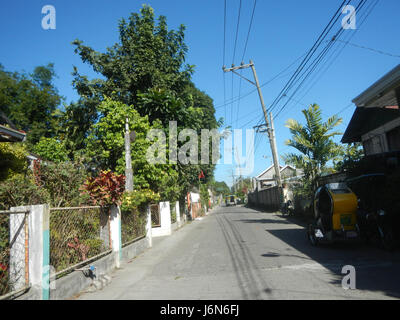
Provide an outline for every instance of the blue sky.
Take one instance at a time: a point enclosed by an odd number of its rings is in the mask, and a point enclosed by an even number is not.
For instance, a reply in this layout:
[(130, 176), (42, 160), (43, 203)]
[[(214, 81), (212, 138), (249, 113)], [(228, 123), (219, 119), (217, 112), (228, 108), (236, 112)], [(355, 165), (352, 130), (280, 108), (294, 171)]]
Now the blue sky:
[[(181, 23), (186, 26), (186, 41), (189, 48), (187, 63), (195, 65), (194, 84), (213, 98), (216, 108), (216, 118), (226, 117), (226, 124), (236, 128), (252, 128), (263, 115), (256, 91), (236, 102), (224, 106), (224, 76), (225, 80), (225, 100), (239, 95), (239, 77), (234, 76), (232, 85), (232, 74), (223, 74), (224, 0), (191, 1), (187, 0), (152, 1), (118, 0), (112, 1), (96, 0), (68, 1), (54, 0), (40, 1), (16, 0), (1, 2), (0, 18), (1, 42), (0, 62), (6, 70), (31, 72), (35, 66), (53, 62), (58, 76), (55, 83), (61, 95), (65, 96), (67, 103), (77, 100), (78, 96), (71, 86), (73, 65), (77, 66), (80, 72), (91, 77), (96, 76), (89, 67), (83, 64), (74, 52), (71, 43), (74, 39), (79, 39), (96, 50), (101, 51), (118, 41), (118, 20), (123, 17), (127, 18), (131, 12), (138, 12), (144, 2), (154, 7), (156, 16), (165, 14), (170, 28), (176, 29)], [(260, 83), (267, 82), (308, 51), (342, 1), (338, 0), (288, 0), (276, 1), (258, 0), (244, 61), (254, 60)], [(319, 103), (325, 118), (343, 109), (350, 104), (351, 100), (400, 62), (398, 58), (347, 45), (332, 63), (327, 62), (305, 86), (288, 106), (275, 120), (278, 151), (281, 154), (293, 151), (283, 143), (290, 137), (289, 130), (283, 126), (288, 117), (302, 121), (301, 109), (311, 103)], [(357, 30), (345, 30), (342, 39), (364, 46), (400, 56), (400, 44), (399, 40), (400, 22), (398, 16), (400, 0), (380, 0), (362, 25), (361, 22), (368, 9), (357, 17)], [(239, 0), (227, 0), (227, 12), (225, 60), (228, 67), (232, 64), (238, 14)], [(254, 0), (242, 0), (241, 11), (234, 64), (239, 64), (242, 56)], [(260, 135), (256, 140), (254, 176), (271, 164), (271, 152), (265, 135)], [(300, 60), (280, 77), (262, 88), (267, 107), (275, 98), (300, 62)], [(41, 8), (48, 3), (56, 8), (56, 30), (43, 30), (41, 26), (42, 15)], [(224, 180), (231, 185), (231, 165), (218, 165), (215, 174), (217, 180)], [(344, 132), (354, 110), (354, 105), (339, 113), (344, 122), (339, 129)], [(244, 95), (254, 89), (250, 83), (242, 81), (240, 87), (240, 96)], [(242, 74), (252, 79), (251, 70), (245, 70)], [(375, 0), (367, 0), (366, 9), (374, 4)], [(335, 29), (340, 27), (340, 18)], [(332, 59), (336, 56), (333, 48)], [(353, 0), (354, 5), (360, 0)]]

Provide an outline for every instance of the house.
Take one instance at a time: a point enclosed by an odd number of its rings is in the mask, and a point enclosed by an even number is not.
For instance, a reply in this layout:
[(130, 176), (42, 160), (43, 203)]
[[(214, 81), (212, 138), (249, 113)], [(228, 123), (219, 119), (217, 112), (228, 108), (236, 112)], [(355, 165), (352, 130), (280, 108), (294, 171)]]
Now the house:
[(0, 142), (20, 142), (24, 141), (26, 137), (26, 133), (22, 131), (18, 131), (11, 121), (6, 117), (4, 113), (0, 111)]
[[(273, 164), (265, 170), (257, 176), (255, 178), (255, 189), (259, 190), (271, 187), (278, 185), (275, 178), (275, 170)], [(280, 165), (280, 169), (281, 179), (283, 181), (301, 176), (304, 172), (300, 169), (296, 169), (295, 167), (288, 165), (284, 166)]]
[(400, 151), (400, 111), (399, 107), (400, 95), (400, 64), (393, 69), (351, 101), (356, 105), (356, 109), (344, 134), (341, 140), (342, 143), (348, 143), (361, 142), (366, 156), (388, 153), (389, 152)]

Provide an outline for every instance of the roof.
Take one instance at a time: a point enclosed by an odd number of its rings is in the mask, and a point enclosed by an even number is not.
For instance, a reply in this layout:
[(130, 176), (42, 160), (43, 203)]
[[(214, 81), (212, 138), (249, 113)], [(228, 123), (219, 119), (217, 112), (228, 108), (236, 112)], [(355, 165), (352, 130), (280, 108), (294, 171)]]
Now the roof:
[[(256, 177), (257, 180), (263, 180), (263, 179), (257, 179), (261, 176), (273, 168), (274, 168), (274, 165), (270, 165), (270, 166), (258, 175)], [(294, 169), (292, 170), (297, 170), (296, 168), (290, 165), (284, 165), (286, 166), (279, 165), (280, 167), (280, 171), (281, 173), (284, 169), (289, 168)], [(264, 180), (268, 180), (269, 179), (265, 179)]]
[(357, 106), (341, 140), (342, 143), (346, 143), (361, 142), (361, 136), (399, 117), (400, 117), (399, 105), (400, 83), (400, 63), (398, 65), (382, 77), (354, 99), (352, 101)]
[(382, 108), (369, 108), (357, 107), (351, 119), (341, 140), (342, 143), (346, 143), (361, 142), (361, 136), (391, 121), (399, 117), (400, 117), (400, 109)]
[(0, 125), (0, 142), (20, 142), (25, 140), (26, 134), (26, 133), (7, 127), (3, 125)]
[(394, 68), (373, 84), (363, 92), (351, 101), (358, 107), (362, 107), (366, 106), (375, 100), (381, 97), (398, 86), (400, 85), (400, 63)]

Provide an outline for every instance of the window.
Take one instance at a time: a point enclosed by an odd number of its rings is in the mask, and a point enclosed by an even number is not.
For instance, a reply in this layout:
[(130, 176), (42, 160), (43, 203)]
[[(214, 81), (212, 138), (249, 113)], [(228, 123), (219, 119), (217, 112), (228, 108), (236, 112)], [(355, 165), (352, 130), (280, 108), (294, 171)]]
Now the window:
[(391, 130), (386, 133), (386, 137), (387, 137), (389, 151), (399, 151), (400, 149), (400, 127), (398, 127), (396, 128)]
[(366, 155), (381, 153), (383, 152), (382, 144), (381, 141), (380, 136), (374, 136), (364, 141), (363, 142), (364, 150)]

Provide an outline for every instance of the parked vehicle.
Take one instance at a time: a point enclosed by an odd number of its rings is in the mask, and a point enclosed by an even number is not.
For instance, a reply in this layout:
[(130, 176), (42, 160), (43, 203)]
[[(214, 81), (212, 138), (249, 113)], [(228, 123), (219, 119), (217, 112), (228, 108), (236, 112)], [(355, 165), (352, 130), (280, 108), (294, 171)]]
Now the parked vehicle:
[(393, 227), (395, 225), (393, 217), (393, 213), (382, 198), (382, 197), (386, 180), (385, 174), (380, 173), (362, 175), (348, 180), (348, 184), (354, 189), (358, 197), (358, 201), (357, 218), (359, 222), (360, 231), (362, 239), (368, 243), (374, 243), (382, 247), (387, 250), (392, 250), (396, 246)]
[(294, 205), (292, 201), (293, 200), (287, 200), (287, 201), (283, 203), (281, 208), (281, 212), (283, 216), (288, 215), (290, 216), (293, 215), (294, 211)]
[(225, 200), (226, 206), (236, 205), (236, 196), (234, 195), (229, 195), (225, 197)]
[(329, 183), (318, 188), (315, 194), (313, 207), (314, 215), (314, 222), (309, 225), (307, 229), (307, 236), (311, 244), (315, 246), (322, 242), (331, 243), (338, 241), (346, 241), (359, 239), (359, 229), (357, 223), (357, 197), (349, 188), (345, 183)]

